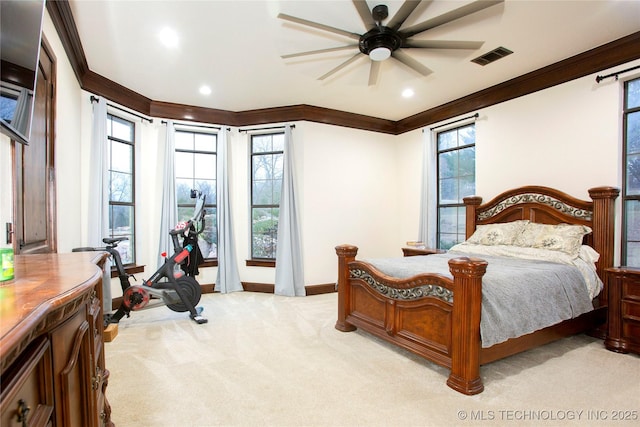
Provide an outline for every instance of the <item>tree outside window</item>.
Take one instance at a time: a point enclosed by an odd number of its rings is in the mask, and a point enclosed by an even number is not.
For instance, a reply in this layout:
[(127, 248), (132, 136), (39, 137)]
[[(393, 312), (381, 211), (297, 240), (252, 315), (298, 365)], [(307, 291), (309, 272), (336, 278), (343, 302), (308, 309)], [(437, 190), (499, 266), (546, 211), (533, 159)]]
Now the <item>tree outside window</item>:
[(622, 251), (622, 261), (624, 265), (640, 267), (640, 79), (634, 79), (625, 83), (625, 97), (623, 119), (624, 134), (623, 165), (624, 176), (623, 183), (623, 228)]
[(284, 132), (269, 134), (251, 135), (251, 259), (260, 259), (275, 260), (276, 253), (279, 210), (283, 173)]
[(438, 219), (437, 242), (439, 248), (448, 249), (454, 245), (465, 240), (466, 214), (466, 209), (463, 202), (463, 198), (475, 194), (475, 123), (437, 133), (437, 142), (438, 186)]
[(135, 176), (134, 169), (135, 123), (109, 114), (107, 114), (107, 133), (108, 149), (107, 157), (109, 184), (109, 237), (127, 237), (128, 240), (121, 242), (117, 248), (125, 265), (135, 263)]
[(217, 259), (217, 135), (212, 133), (197, 132), (178, 130), (175, 134), (175, 154), (176, 198), (178, 209), (178, 221), (185, 221), (193, 217), (196, 201), (191, 190), (196, 190), (206, 196), (205, 203), (205, 229), (198, 237), (198, 245), (205, 260)]

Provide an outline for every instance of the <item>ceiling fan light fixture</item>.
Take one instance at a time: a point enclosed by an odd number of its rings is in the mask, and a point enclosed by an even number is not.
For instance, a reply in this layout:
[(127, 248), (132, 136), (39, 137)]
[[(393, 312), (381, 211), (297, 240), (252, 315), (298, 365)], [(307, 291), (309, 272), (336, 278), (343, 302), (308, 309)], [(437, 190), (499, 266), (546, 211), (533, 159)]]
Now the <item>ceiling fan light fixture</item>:
[(385, 47), (378, 47), (373, 49), (369, 52), (369, 56), (371, 60), (376, 61), (383, 61), (387, 59), (391, 56), (391, 51), (389, 48)]

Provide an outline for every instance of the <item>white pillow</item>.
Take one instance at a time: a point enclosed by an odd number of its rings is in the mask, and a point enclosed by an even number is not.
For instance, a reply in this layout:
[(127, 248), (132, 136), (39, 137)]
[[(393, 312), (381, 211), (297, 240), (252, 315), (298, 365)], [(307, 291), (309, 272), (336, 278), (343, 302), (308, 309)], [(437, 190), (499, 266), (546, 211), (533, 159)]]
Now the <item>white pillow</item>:
[(551, 225), (534, 223), (530, 223), (525, 226), (523, 231), (516, 239), (514, 244), (522, 247), (539, 248), (564, 252), (574, 257), (578, 257), (583, 241), (583, 237), (592, 231), (590, 227), (579, 225), (571, 225), (567, 224)]
[(467, 241), (467, 243), (493, 246), (494, 245), (513, 245), (516, 239), (522, 232), (524, 228), (529, 222), (528, 220), (518, 220), (513, 222), (503, 223), (499, 223), (483, 225), (478, 225), (475, 232), (473, 234)]

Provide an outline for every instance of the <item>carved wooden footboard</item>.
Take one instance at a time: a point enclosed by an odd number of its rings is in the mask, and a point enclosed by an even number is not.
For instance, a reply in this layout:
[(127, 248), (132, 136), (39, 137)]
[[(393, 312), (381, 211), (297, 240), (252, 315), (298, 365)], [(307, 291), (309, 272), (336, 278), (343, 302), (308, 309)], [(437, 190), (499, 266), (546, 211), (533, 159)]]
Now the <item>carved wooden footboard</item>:
[[(357, 247), (349, 245), (335, 247), (338, 258), (338, 316), (335, 328), (345, 332), (361, 329), (450, 369), (447, 385), (459, 392), (469, 395), (480, 393), (484, 388), (480, 375), (480, 365), (526, 350), (569, 335), (590, 330), (602, 325), (606, 311), (606, 300), (595, 301), (596, 310), (545, 329), (486, 348), (481, 347), (480, 327), (482, 292), (482, 277), (486, 271), (487, 262), (477, 258), (460, 257), (449, 260), (449, 267), (453, 279), (429, 272), (404, 279), (387, 276), (365, 262), (356, 261)], [(525, 219), (546, 224), (572, 223), (586, 225), (594, 231), (586, 240), (601, 256), (596, 269), (607, 286), (604, 270), (613, 264), (614, 201), (620, 191), (610, 187), (600, 187), (589, 191), (592, 201), (581, 201), (554, 189), (530, 186), (507, 191), (483, 206), (479, 197), (467, 198), (467, 238), (475, 231), (476, 225)], [(600, 295), (606, 295), (606, 289)]]

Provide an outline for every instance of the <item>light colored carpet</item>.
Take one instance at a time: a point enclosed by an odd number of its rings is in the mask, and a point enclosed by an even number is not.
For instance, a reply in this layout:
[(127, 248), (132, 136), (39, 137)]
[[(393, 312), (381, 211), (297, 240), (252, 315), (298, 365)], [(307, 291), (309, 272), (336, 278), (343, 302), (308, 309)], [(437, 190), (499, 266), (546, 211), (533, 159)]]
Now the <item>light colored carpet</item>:
[[(184, 313), (175, 313), (164, 307), (137, 312), (120, 322), (118, 337), (105, 345), (107, 367), (111, 373), (107, 394), (112, 410), (112, 420), (119, 426), (463, 426), (491, 425), (546, 426), (566, 425), (623, 426), (640, 425), (640, 356), (613, 353), (604, 349), (602, 341), (582, 335), (566, 339), (481, 367), (485, 391), (477, 396), (464, 396), (446, 386), (447, 370), (362, 332), (343, 333), (335, 329), (337, 294), (292, 298), (258, 293), (241, 292), (230, 294), (205, 294), (200, 301), (209, 324), (197, 325)], [(615, 421), (616, 411), (628, 411), (630, 421)]]

